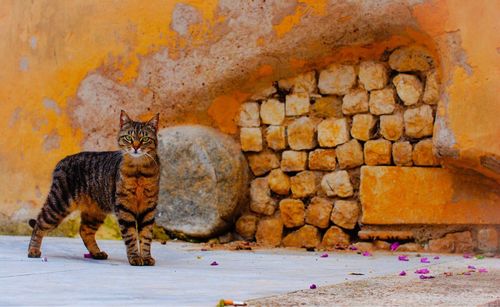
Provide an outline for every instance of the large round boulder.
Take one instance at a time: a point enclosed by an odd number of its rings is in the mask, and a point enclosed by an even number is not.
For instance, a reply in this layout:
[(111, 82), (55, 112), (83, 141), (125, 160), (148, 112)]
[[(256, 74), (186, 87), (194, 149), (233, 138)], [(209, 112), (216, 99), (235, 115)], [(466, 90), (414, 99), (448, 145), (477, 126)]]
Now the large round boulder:
[(161, 174), (159, 199), (156, 223), (177, 236), (183, 236), (197, 238), (210, 238), (218, 235), (229, 229), (234, 223), (240, 212), (248, 194), (248, 166), (239, 146), (232, 138), (209, 127), (195, 126), (181, 126), (162, 129), (159, 133), (158, 153), (161, 161)]

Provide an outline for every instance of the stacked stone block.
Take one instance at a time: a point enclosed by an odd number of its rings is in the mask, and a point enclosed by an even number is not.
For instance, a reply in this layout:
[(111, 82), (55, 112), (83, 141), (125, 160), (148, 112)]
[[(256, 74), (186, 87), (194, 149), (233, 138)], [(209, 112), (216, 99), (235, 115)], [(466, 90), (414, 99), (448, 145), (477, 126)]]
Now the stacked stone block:
[(424, 52), (419, 49), (401, 48), (394, 51), (387, 61), (362, 61), (358, 63), (334, 63), (320, 71), (310, 71), (275, 83), (275, 87), (268, 91), (269, 95), (242, 104), (237, 122), (240, 127), (241, 148), (245, 152), (252, 172), (255, 177), (251, 184), (250, 207), (236, 223), (236, 231), (245, 240), (256, 240), (260, 245), (312, 248), (346, 248), (355, 237), (350, 236), (358, 229), (358, 221), (362, 213), (358, 201), (359, 168), (364, 165), (392, 165), (410, 167), (439, 167), (439, 161), (433, 151), (432, 138), (436, 108), (439, 97), (438, 75)]

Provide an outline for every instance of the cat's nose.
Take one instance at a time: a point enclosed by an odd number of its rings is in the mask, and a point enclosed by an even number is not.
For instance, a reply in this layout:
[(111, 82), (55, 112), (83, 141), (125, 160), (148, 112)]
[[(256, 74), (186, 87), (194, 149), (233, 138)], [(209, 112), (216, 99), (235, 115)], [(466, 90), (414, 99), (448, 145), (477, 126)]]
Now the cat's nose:
[(136, 141), (134, 141), (132, 145), (132, 147), (133, 147), (136, 152), (138, 148), (139, 150), (140, 145), (140, 142)]

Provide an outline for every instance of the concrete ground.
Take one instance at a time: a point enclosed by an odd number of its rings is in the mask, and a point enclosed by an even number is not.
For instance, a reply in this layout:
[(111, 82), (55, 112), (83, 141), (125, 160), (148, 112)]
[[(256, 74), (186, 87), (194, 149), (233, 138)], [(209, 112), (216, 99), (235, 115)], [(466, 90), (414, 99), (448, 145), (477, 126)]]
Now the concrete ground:
[[(152, 250), (158, 264), (154, 267), (130, 267), (126, 260), (124, 244), (120, 241), (99, 241), (101, 248), (109, 254), (110, 260), (100, 261), (84, 258), (83, 254), (87, 252), (80, 239), (58, 238), (48, 238), (44, 240), (42, 259), (27, 259), (26, 252), (29, 239), (25, 237), (0, 236), (0, 306), (39, 305), (88, 305), (123, 306), (127, 305), (198, 306), (214, 306), (221, 298), (246, 301), (253, 305), (339, 305), (343, 306), (384, 305), (426, 305), (441, 304), (453, 306), (489, 304), (496, 307), (500, 302), (490, 303), (500, 299), (500, 259), (466, 259), (461, 256), (442, 256), (436, 260), (430, 257), (431, 264), (422, 264), (419, 257), (411, 254), (408, 262), (398, 261), (396, 253), (376, 253), (372, 256), (365, 257), (352, 252), (330, 252), (326, 258), (319, 257), (322, 253), (280, 249), (244, 251), (201, 251), (202, 245), (177, 242), (170, 242), (166, 245), (155, 243)], [(414, 270), (427, 267), (437, 278), (421, 280)], [(487, 273), (474, 272), (469, 275), (456, 275), (467, 271), (467, 265), (488, 269)], [(446, 277), (442, 273), (452, 271), (454, 276)], [(401, 270), (407, 271), (407, 276), (398, 276)], [(319, 286), (314, 290), (308, 289), (311, 284)], [(209, 265), (214, 261), (218, 262), (217, 266)]]

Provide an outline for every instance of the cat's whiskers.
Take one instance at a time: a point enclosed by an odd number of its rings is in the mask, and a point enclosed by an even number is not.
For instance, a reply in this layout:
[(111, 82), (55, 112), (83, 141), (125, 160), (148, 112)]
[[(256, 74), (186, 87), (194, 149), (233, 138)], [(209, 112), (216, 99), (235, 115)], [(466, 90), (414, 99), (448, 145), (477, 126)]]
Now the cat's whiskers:
[(157, 162), (151, 155), (146, 152), (144, 152), (144, 155), (152, 160), (155, 164), (158, 169), (159, 167), (159, 166)]

